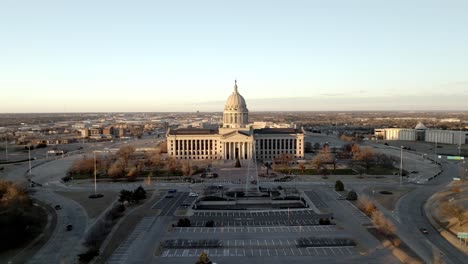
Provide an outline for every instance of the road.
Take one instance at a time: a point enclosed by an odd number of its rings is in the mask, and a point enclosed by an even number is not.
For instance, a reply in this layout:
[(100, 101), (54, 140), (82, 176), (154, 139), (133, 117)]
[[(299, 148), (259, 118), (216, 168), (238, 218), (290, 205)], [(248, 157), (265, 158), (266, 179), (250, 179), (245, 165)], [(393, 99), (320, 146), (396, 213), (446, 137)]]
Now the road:
[[(426, 263), (432, 263), (434, 254), (440, 254), (442, 251), (442, 258), (447, 263), (459, 264), (467, 262), (468, 256), (453, 246), (446, 240), (434, 229), (425, 215), (423, 206), (430, 196), (441, 189), (451, 181), (454, 175), (458, 175), (458, 166), (453, 162), (442, 161), (442, 165), (443, 171), (441, 175), (428, 183), (424, 187), (418, 188), (401, 198), (397, 205), (396, 213), (399, 220), (397, 223), (398, 229), (398, 235), (423, 258)], [(429, 234), (425, 235), (418, 230), (423, 227), (428, 229)]]
[[(85, 210), (77, 203), (73, 201), (48, 190), (40, 190), (34, 194), (34, 197), (52, 206), (60, 204), (62, 208), (61, 210), (56, 210), (57, 216), (57, 224), (52, 235), (45, 245), (40, 249), (28, 263), (71, 263), (75, 262), (77, 254), (79, 254), (81, 249), (80, 245), (88, 224), (88, 217)], [(66, 231), (66, 226), (70, 224), (74, 226), (71, 231)]]

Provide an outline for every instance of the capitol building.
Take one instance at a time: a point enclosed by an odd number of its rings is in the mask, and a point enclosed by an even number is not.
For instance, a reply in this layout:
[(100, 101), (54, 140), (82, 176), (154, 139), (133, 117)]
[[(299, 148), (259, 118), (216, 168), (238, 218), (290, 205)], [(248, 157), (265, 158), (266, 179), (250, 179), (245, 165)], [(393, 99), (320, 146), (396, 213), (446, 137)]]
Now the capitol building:
[(228, 98), (226, 102), (223, 114), (223, 125), (216, 129), (186, 128), (168, 130), (166, 137), (167, 139), (167, 147), (169, 155), (178, 159), (205, 160), (247, 160), (255, 157), (257, 160), (270, 161), (282, 154), (288, 154), (297, 159), (302, 159), (304, 156), (304, 134), (301, 129), (287, 128), (265, 128), (255, 129), (252, 124), (249, 124), (249, 111), (245, 100), (238, 90), (237, 82), (235, 82), (233, 93)]

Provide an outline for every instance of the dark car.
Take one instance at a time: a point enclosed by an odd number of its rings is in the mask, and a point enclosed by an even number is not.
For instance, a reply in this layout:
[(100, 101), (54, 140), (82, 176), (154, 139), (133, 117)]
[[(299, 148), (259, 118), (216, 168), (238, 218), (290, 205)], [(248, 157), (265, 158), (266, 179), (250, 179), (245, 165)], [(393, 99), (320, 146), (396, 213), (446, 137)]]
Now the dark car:
[(55, 207), (55, 210), (61, 210), (62, 209), (61, 205), (55, 205), (54, 209)]
[(420, 231), (424, 234), (428, 234), (428, 230), (425, 228), (420, 228)]
[(66, 226), (66, 230), (69, 231), (71, 231), (73, 229), (73, 225), (70, 224)]

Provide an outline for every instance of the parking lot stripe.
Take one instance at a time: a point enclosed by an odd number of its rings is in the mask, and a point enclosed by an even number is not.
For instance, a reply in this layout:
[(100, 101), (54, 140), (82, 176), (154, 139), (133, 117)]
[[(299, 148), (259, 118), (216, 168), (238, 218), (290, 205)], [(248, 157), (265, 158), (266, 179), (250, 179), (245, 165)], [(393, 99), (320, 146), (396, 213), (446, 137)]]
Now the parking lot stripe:
[(301, 257), (303, 255), (302, 250), (300, 248), (296, 248), (299, 250)]

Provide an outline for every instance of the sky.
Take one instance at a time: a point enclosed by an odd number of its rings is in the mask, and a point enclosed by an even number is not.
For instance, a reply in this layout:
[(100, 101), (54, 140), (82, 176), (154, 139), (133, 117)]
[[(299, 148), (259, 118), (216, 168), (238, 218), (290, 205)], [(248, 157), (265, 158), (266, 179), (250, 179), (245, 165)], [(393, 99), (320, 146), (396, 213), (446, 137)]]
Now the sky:
[(99, 112), (222, 111), (226, 99), (232, 92), (235, 78), (250, 111), (411, 110), (468, 110), (468, 1), (439, 0), (409, 1), (349, 0), (305, 1), (245, 0), (228, 1), (180, 0), (163, 1), (77, 0), (0, 0), (0, 112)]

